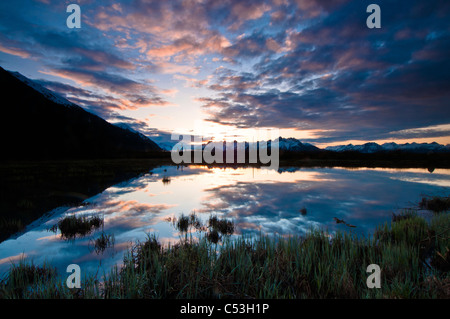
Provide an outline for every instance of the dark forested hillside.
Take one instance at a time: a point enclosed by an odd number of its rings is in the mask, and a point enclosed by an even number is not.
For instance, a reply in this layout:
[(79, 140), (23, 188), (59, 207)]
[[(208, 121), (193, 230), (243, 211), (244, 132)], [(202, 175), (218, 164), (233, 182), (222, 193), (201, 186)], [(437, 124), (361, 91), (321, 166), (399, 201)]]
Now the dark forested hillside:
[(101, 118), (62, 98), (65, 103), (60, 103), (51, 92), (44, 89), (38, 90), (30, 84), (32, 80), (22, 81), (23, 76), (0, 69), (1, 123), (0, 128), (2, 152), (2, 159), (29, 159), (114, 158), (147, 157), (154, 156), (161, 151), (158, 145), (149, 139), (138, 134), (113, 125)]

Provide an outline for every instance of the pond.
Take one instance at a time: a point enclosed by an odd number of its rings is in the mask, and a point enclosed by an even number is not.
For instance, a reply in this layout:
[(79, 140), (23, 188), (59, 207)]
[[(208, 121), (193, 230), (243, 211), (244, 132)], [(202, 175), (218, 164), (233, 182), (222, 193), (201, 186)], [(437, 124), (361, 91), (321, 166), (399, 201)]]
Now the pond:
[[(224, 168), (200, 166), (161, 166), (139, 177), (110, 187), (75, 207), (60, 207), (48, 213), (27, 227), (25, 231), (10, 238), (0, 244), (0, 275), (4, 274), (13, 262), (18, 262), (22, 257), (37, 264), (49, 263), (65, 274), (68, 264), (78, 264), (84, 272), (101, 276), (115, 264), (120, 264), (127, 249), (138, 241), (144, 241), (149, 234), (155, 234), (162, 244), (176, 243), (182, 234), (167, 220), (194, 213), (204, 222), (212, 215), (231, 220), (235, 223), (235, 236), (242, 234), (247, 236), (270, 235), (301, 235), (313, 228), (322, 228), (331, 232), (339, 230), (349, 231), (362, 235), (372, 234), (377, 225), (391, 221), (392, 213), (399, 213), (403, 208), (416, 207), (423, 196), (432, 195), (448, 196), (450, 189), (450, 169), (437, 169), (430, 173), (427, 169), (346, 168), (316, 168), (282, 167), (277, 171), (261, 168), (246, 167), (236, 168)], [(59, 230), (54, 227), (62, 218), (69, 215), (82, 216), (100, 216), (104, 224), (85, 235), (70, 239), (64, 238)], [(94, 241), (103, 234), (114, 240), (113, 244), (101, 251), (95, 249)], [(346, 223), (336, 223), (336, 217)]]

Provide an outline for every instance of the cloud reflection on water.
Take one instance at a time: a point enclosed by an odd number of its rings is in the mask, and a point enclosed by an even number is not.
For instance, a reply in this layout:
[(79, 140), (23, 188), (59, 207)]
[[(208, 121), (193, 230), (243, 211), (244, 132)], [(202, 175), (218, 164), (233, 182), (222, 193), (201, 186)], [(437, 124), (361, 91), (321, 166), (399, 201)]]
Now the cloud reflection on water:
[[(14, 239), (8, 240), (0, 244), (0, 260), (5, 261), (23, 253), (38, 263), (49, 261), (63, 271), (69, 263), (79, 263), (88, 271), (97, 271), (101, 265), (107, 271), (112, 264), (121, 262), (124, 252), (134, 242), (144, 240), (149, 232), (154, 233), (163, 243), (176, 242), (180, 235), (166, 219), (195, 211), (204, 222), (211, 213), (234, 220), (237, 234), (253, 235), (260, 234), (301, 235), (313, 227), (327, 228), (331, 231), (347, 228), (342, 224), (336, 224), (332, 217), (336, 217), (356, 226), (352, 231), (363, 235), (374, 231), (375, 226), (391, 219), (392, 213), (406, 206), (411, 206), (420, 201), (422, 195), (449, 195), (450, 170), (438, 169), (431, 173), (424, 169), (409, 169), (405, 170), (383, 169), (305, 168), (285, 168), (275, 171), (251, 168), (209, 168), (202, 166), (180, 167), (170, 166), (156, 169), (150, 174), (116, 185), (85, 201), (85, 205), (68, 209), (64, 213), (59, 212), (47, 220)], [(58, 234), (50, 233), (46, 230), (67, 214), (101, 214), (104, 219), (104, 227), (86, 237), (68, 241), (62, 240)], [(92, 241), (102, 232), (115, 235), (115, 246), (99, 256), (92, 252)], [(170, 178), (171, 184), (164, 185), (161, 180), (166, 176)], [(9, 263), (3, 262), (0, 266), (0, 272), (5, 271)], [(302, 207), (306, 209), (306, 213), (301, 212)]]

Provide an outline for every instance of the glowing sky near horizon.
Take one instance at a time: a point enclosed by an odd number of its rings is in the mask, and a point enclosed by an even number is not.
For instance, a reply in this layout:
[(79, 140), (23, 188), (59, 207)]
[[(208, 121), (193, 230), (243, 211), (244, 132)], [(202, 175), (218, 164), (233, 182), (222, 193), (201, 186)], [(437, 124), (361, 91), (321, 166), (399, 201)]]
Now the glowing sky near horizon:
[[(254, 129), (278, 128), (282, 137), (295, 137), (319, 146), (377, 141), (450, 143), (450, 23), (450, 3), (446, 1), (420, 1), (270, 0), (265, 1), (209, 0), (148, 1), (140, 0), (99, 2), (95, 1), (18, 0), (0, 3), (0, 66), (11, 71), (17, 71), (111, 122), (124, 122), (159, 142), (169, 139), (172, 132), (196, 134), (198, 125), (211, 127), (210, 133), (219, 138), (234, 138), (236, 133), (249, 140)], [(371, 3), (380, 4), (382, 14), (382, 29), (369, 29), (366, 25), (366, 8)], [(66, 7), (71, 3), (80, 4), (82, 14), (81, 29), (68, 29)]]

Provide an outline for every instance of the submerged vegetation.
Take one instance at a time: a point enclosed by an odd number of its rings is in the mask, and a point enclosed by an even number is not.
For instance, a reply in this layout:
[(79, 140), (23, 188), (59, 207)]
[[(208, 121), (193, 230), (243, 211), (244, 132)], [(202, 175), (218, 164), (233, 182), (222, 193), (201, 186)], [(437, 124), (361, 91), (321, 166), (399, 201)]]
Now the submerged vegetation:
[(450, 196), (446, 197), (435, 196), (431, 197), (426, 197), (422, 198), (422, 200), (419, 204), (420, 208), (423, 209), (427, 209), (437, 213), (450, 210)]
[(188, 233), (190, 234), (194, 231), (201, 233), (206, 232), (205, 238), (209, 241), (215, 244), (219, 242), (223, 237), (227, 237), (233, 234), (235, 229), (234, 224), (232, 221), (225, 219), (221, 219), (214, 215), (211, 215), (205, 226), (194, 212), (187, 216), (183, 214), (178, 218), (172, 218), (166, 219), (172, 223), (175, 228), (180, 231), (181, 235), (184, 235), (183, 241), (185, 242), (192, 241), (192, 237), (188, 237)]
[(163, 184), (166, 185), (170, 184), (171, 180), (170, 177), (164, 176), (162, 179)]
[(102, 254), (108, 248), (113, 247), (115, 242), (115, 238), (114, 234), (108, 234), (104, 232), (102, 232), (99, 237), (93, 240), (93, 249), (97, 255)]
[(8, 234), (14, 234), (21, 231), (25, 229), (25, 226), (21, 219), (16, 218), (12, 217), (1, 217), (0, 220), (0, 229), (3, 233), (3, 231)]
[(59, 229), (61, 233), (61, 237), (64, 239), (74, 239), (77, 237), (81, 237), (85, 236), (90, 233), (94, 230), (100, 228), (103, 224), (103, 219), (98, 216), (79, 216), (71, 215), (63, 218), (55, 225), (51, 229), (52, 231), (56, 231), (56, 229)]
[[(414, 211), (406, 211), (399, 216), (394, 216), (391, 223), (380, 225), (372, 236), (360, 237), (348, 232), (339, 232), (331, 235), (325, 231), (311, 230), (307, 235), (286, 237), (260, 236), (254, 239), (240, 236), (232, 240), (226, 236), (219, 245), (208, 239), (235, 228), (231, 222), (212, 216), (206, 225), (202, 224), (195, 214), (171, 221), (184, 234), (194, 229), (210, 230), (205, 237), (194, 240), (186, 235), (178, 244), (163, 247), (154, 235), (149, 235), (146, 241), (133, 246), (125, 256), (122, 267), (115, 267), (99, 281), (94, 278), (85, 278), (80, 289), (69, 289), (49, 266), (40, 267), (23, 263), (12, 267), (8, 275), (0, 284), (0, 297), (5, 298), (450, 298), (450, 213), (437, 213), (428, 221)], [(378, 264), (381, 269), (381, 289), (369, 289), (366, 284), (367, 276), (366, 267), (371, 264)]]

